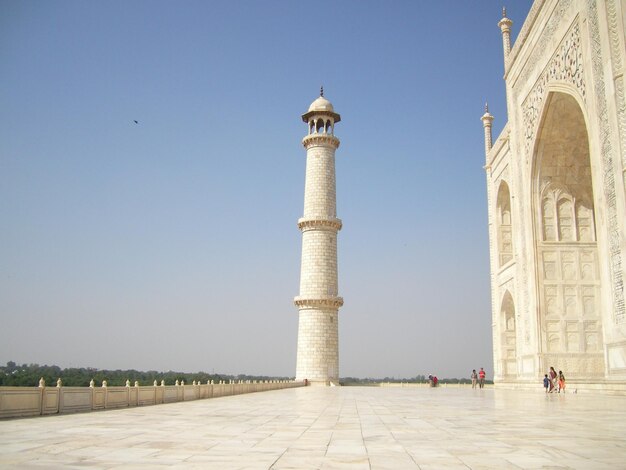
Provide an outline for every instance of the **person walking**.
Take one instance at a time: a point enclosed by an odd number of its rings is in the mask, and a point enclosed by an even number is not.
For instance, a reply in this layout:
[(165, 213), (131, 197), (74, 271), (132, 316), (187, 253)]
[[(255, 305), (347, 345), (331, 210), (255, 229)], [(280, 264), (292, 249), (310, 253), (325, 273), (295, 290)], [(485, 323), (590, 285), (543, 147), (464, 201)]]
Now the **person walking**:
[(549, 393), (550, 379), (548, 378), (548, 374), (545, 374), (544, 377), (543, 381), (543, 385), (545, 389), (545, 394)]
[(475, 369), (473, 369), (471, 376), (472, 388), (475, 389), (476, 387), (478, 376), (478, 375)]
[(565, 393), (565, 378), (562, 371), (559, 371), (558, 382), (558, 392), (560, 393), (562, 389), (563, 393)]
[(555, 392), (557, 384), (557, 374), (554, 368), (554, 367), (551, 366), (549, 372), (550, 385), (550, 389), (549, 392), (551, 393)]
[(486, 374), (483, 368), (481, 366), (479, 373), (479, 386), (481, 389), (484, 388)]

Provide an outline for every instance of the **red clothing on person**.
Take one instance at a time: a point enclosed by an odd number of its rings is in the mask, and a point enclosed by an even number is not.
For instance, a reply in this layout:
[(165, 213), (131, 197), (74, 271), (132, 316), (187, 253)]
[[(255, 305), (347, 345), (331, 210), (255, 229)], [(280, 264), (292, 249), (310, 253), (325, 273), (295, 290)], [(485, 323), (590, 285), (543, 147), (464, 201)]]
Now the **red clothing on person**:
[(550, 383), (550, 387), (549, 392), (553, 392), (557, 385), (557, 374), (555, 370), (551, 367), (549, 373)]

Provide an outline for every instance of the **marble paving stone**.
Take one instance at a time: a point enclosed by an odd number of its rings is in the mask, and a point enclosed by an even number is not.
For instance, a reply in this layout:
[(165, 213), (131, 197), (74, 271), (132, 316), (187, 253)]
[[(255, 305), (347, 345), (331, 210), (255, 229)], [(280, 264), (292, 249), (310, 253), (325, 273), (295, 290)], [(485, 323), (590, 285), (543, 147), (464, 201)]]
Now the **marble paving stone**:
[(371, 467), (368, 459), (364, 458), (355, 458), (350, 456), (346, 456), (341, 458), (336, 458), (326, 459), (322, 464), (321, 469), (328, 470), (343, 470), (347, 469), (364, 470), (369, 470)]
[(419, 468), (416, 462), (407, 454), (394, 452), (386, 455), (370, 455), (369, 457), (370, 465), (374, 468), (382, 470), (389, 469), (391, 470), (396, 469), (417, 469)]
[(316, 458), (308, 458), (304, 461), (301, 457), (297, 458), (284, 458), (284, 457), (280, 459), (270, 467), (273, 470), (285, 470), (289, 469), (300, 470), (312, 470), (321, 468), (323, 464), (324, 459), (320, 457)]
[(510, 462), (504, 458), (493, 457), (486, 458), (483, 456), (476, 456), (472, 457), (464, 457), (461, 462), (468, 468), (475, 470), (501, 469), (504, 470), (518, 470), (522, 468)]
[(99, 469), (138, 468), (295, 469), (510, 469), (599, 469), (626, 468), (626, 397), (574, 394), (548, 399), (541, 392), (461, 389), (428, 389), (357, 387), (316, 388), (308, 387), (138, 408), (0, 421), (0, 468), (90, 468)]

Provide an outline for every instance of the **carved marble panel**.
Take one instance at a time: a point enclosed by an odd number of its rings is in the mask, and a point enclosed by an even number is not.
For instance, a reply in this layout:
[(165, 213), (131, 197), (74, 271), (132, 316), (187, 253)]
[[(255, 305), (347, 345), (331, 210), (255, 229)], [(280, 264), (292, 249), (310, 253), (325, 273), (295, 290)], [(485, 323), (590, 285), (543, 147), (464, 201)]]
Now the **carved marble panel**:
[(540, 75), (531, 91), (522, 104), (522, 114), (524, 123), (525, 153), (529, 156), (537, 131), (539, 118), (547, 92), (547, 84), (558, 81), (570, 84), (576, 87), (584, 100), (586, 96), (586, 86), (583, 68), (583, 59), (580, 34), (580, 28), (577, 18), (566, 35), (545, 69)]
[(578, 313), (577, 296), (577, 289), (574, 287), (566, 286), (564, 289), (564, 297), (565, 311), (565, 315), (569, 317), (576, 317)]
[(543, 254), (543, 265), (544, 275), (546, 280), (554, 280), (557, 278), (556, 267), (557, 257), (555, 252), (545, 251)]
[[(613, 162), (615, 157), (615, 152), (607, 107), (607, 103), (602, 44), (598, 15), (598, 3), (594, 0), (588, 0), (588, 21), (591, 38), (591, 55), (597, 124), (599, 128), (599, 138), (603, 175), (604, 193), (606, 201), (607, 226), (609, 237), (609, 246), (613, 301), (614, 305), (614, 324), (621, 324), (626, 322), (626, 305), (624, 295), (624, 285), (622, 265), (622, 257), (620, 241), (622, 228), (619, 224), (617, 213), (615, 178)], [(611, 13), (609, 9), (609, 32), (611, 29)], [(625, 112), (622, 108), (622, 120)]]
[(557, 288), (554, 286), (544, 286), (544, 299), (546, 310), (546, 315), (549, 316), (558, 314), (558, 305)]
[(587, 317), (597, 316), (596, 307), (596, 303), (595, 286), (582, 286), (583, 316)]
[(563, 251), (561, 254), (561, 271), (563, 275), (563, 279), (568, 280), (574, 280), (577, 278), (576, 273), (576, 265), (575, 256), (573, 252), (567, 251)]

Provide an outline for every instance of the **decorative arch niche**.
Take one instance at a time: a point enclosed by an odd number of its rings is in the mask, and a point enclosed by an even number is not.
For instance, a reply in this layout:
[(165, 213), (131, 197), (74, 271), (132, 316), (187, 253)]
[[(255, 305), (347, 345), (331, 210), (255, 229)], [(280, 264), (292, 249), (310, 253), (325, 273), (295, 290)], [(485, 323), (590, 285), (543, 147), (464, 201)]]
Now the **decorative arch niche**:
[(537, 256), (537, 271), (539, 302), (539, 323), (542, 338), (541, 347), (546, 362), (565, 364), (573, 371), (582, 371), (590, 355), (602, 356), (600, 308), (600, 302), (597, 248), (595, 230), (595, 217), (589, 141), (584, 115), (578, 102), (572, 95), (562, 92), (550, 92), (546, 99), (535, 148), (533, 177), (535, 244)]
[(507, 289), (503, 296), (501, 305), (499, 322), (500, 326), (500, 338), (501, 364), (502, 372), (504, 376), (517, 376), (517, 345), (515, 305), (511, 294)]
[(496, 206), (497, 207), (498, 227), (498, 244), (499, 266), (503, 266), (513, 259), (512, 221), (511, 220), (511, 198), (508, 184), (503, 180), (499, 187)]

